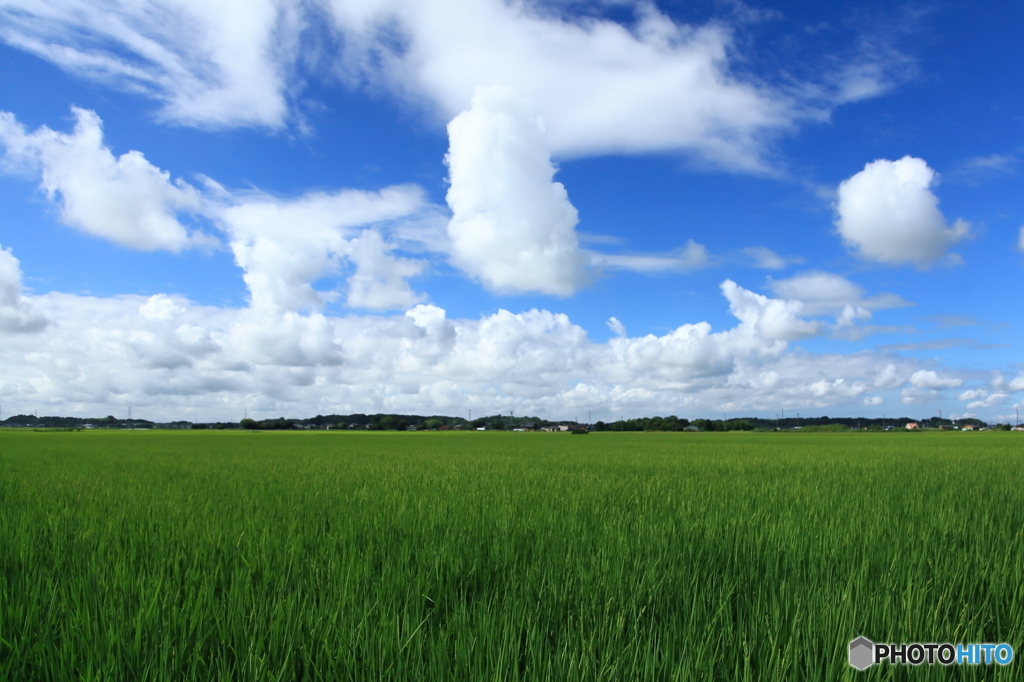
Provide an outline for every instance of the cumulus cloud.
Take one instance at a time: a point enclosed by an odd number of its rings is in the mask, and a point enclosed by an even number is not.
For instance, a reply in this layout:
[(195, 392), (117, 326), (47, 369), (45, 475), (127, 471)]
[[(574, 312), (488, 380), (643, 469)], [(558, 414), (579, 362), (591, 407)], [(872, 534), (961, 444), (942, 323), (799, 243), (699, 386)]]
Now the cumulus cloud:
[(755, 331), (760, 338), (784, 341), (798, 340), (820, 333), (820, 323), (804, 320), (799, 317), (803, 310), (803, 304), (798, 301), (774, 299), (748, 291), (731, 280), (726, 280), (720, 288), (730, 304), (730, 311), (748, 328)]
[(0, 7), (0, 37), (7, 43), (35, 54), (76, 75), (129, 91), (143, 93), (163, 103), (161, 118), (187, 124), (212, 127), (243, 125), (278, 127), (286, 121), (288, 110), (285, 93), (292, 85), (287, 80), (298, 51), (298, 37), (304, 23), (298, 3), (273, 0), (111, 0), (101, 3), (84, 0), (11, 0)]
[(217, 219), (229, 236), (230, 245), (250, 293), (252, 307), (263, 311), (292, 312), (319, 308), (334, 294), (315, 290), (313, 284), (326, 275), (339, 272), (347, 262), (355, 263), (356, 271), (349, 279), (349, 303), (354, 306), (374, 308), (400, 308), (414, 303), (421, 298), (412, 292), (405, 278), (418, 273), (422, 265), (412, 260), (393, 257), (393, 246), (385, 242), (376, 231), (356, 228), (411, 215), (425, 206), (422, 190), (414, 186), (396, 186), (374, 192), (347, 190), (334, 193), (313, 192), (293, 200), (284, 200), (262, 194), (229, 197), (229, 205), (217, 209)]
[(423, 300), (424, 296), (413, 292), (406, 279), (420, 273), (425, 266), (425, 262), (412, 259), (395, 257), (390, 253), (394, 247), (383, 240), (378, 231), (370, 229), (362, 232), (360, 236), (351, 241), (351, 260), (356, 266), (356, 272), (347, 279), (349, 287), (347, 301), (349, 306), (381, 310), (406, 309)]
[(811, 271), (783, 280), (774, 280), (769, 278), (768, 286), (773, 293), (782, 298), (801, 301), (804, 305), (803, 313), (810, 316), (825, 315), (835, 315), (837, 327), (849, 327), (857, 321), (870, 319), (874, 311), (910, 305), (911, 304), (895, 294), (887, 293), (866, 297), (864, 289), (838, 274), (819, 271)]
[(873, 384), (876, 388), (887, 389), (898, 388), (906, 383), (905, 375), (901, 376), (895, 364), (890, 363), (884, 366), (875, 376), (873, 380)]
[(616, 336), (623, 337), (627, 335), (625, 327), (622, 322), (613, 316), (606, 323), (609, 328)]
[(184, 308), (170, 296), (163, 294), (157, 294), (152, 296), (143, 304), (139, 306), (139, 312), (145, 319), (166, 321), (171, 319), (178, 313), (184, 312)]
[(19, 261), (9, 250), (0, 246), (0, 332), (16, 333), (21, 332), (35, 332), (44, 328), (47, 324), (47, 318), (37, 311), (34, 306), (24, 299), (22, 295), (22, 274)]
[(988, 409), (1005, 403), (1009, 397), (1008, 393), (996, 392), (980, 400), (976, 400), (967, 404), (967, 409), (971, 410), (980, 409)]
[(1017, 245), (1019, 250), (1024, 251), (1024, 226), (1022, 226), (1019, 231), (1018, 239), (1018, 243)]
[(914, 387), (924, 389), (938, 389), (955, 388), (960, 386), (964, 383), (962, 379), (953, 377), (942, 377), (933, 370), (918, 370), (911, 375), (910, 382)]
[[(790, 341), (814, 333), (814, 327), (798, 319), (799, 304), (759, 296), (728, 280), (720, 287), (738, 323), (718, 332), (706, 322), (686, 323), (664, 334), (629, 337), (622, 326), (607, 343), (596, 343), (565, 315), (543, 310), (499, 311), (476, 320), (450, 319), (440, 307), (420, 303), (403, 314), (334, 316), (280, 310), (271, 318), (259, 308), (232, 309), (203, 306), (172, 296), (98, 298), (56, 293), (28, 297), (27, 303), (60, 322), (30, 334), (9, 335), (0, 346), (0, 364), (9, 369), (0, 380), (0, 393), (11, 410), (36, 409), (67, 413), (108, 413), (120, 405), (134, 405), (136, 413), (152, 418), (239, 418), (242, 408), (252, 415), (277, 416), (283, 413), (411, 412), (461, 414), (465, 409), (556, 415), (579, 409), (593, 409), (596, 418), (645, 413), (673, 404), (682, 416), (725, 410), (814, 409), (862, 401), (879, 366), (879, 354), (817, 355), (788, 349)], [(919, 367), (900, 359), (898, 372), (908, 376)]]
[(970, 224), (958, 219), (950, 228), (938, 207), (938, 199), (930, 189), (935, 180), (935, 173), (922, 159), (906, 156), (896, 161), (879, 160), (866, 164), (865, 169), (839, 184), (838, 193), (836, 227), (845, 244), (861, 258), (892, 265), (910, 263), (924, 268), (945, 255), (948, 248), (970, 235)]
[(984, 389), (971, 389), (963, 392), (958, 396), (958, 400), (965, 401), (971, 401), (986, 397), (988, 395), (988, 391)]
[[(390, 187), (377, 192), (346, 190), (333, 193), (314, 192), (289, 201), (257, 192), (233, 193), (206, 178), (207, 195), (181, 180), (172, 182), (168, 173), (150, 164), (140, 152), (133, 151), (116, 158), (103, 143), (102, 122), (94, 112), (75, 108), (76, 124), (73, 134), (59, 134), (44, 126), (29, 134), (11, 114), (0, 112), (0, 139), (7, 149), (3, 160), (9, 171), (29, 170), (42, 172), (42, 188), (60, 203), (62, 222), (124, 246), (145, 250), (162, 249), (177, 252), (193, 246), (217, 243), (215, 239), (201, 232), (189, 231), (177, 218), (181, 211), (211, 219), (226, 233), (255, 308), (294, 311), (317, 308), (337, 292), (316, 292), (312, 285), (323, 276), (340, 272), (347, 265), (356, 269), (348, 279), (347, 303), (351, 306), (378, 309), (405, 309), (423, 299), (411, 289), (406, 279), (422, 271), (423, 262), (393, 255), (395, 244), (386, 241), (378, 231), (355, 228), (431, 212), (421, 189), (415, 186)], [(417, 232), (413, 220), (403, 226), (408, 236), (428, 240), (426, 225)]]
[(489, 289), (503, 294), (533, 291), (564, 296), (571, 294), (587, 282), (586, 260), (579, 247), (574, 228), (579, 219), (563, 185), (553, 181), (555, 169), (551, 163), (542, 122), (531, 112), (527, 103), (507, 87), (490, 87), (477, 90), (471, 109), (456, 116), (448, 126), (450, 145), (446, 160), (450, 173), (450, 187), (446, 197), (453, 214), (447, 230), (452, 242), (451, 262), (483, 283)]
[(130, 151), (116, 158), (103, 143), (102, 122), (95, 112), (73, 107), (76, 124), (72, 134), (58, 133), (44, 126), (29, 134), (9, 112), (0, 112), (0, 142), (5, 146), (4, 165), (9, 171), (28, 170), (41, 173), (41, 187), (51, 200), (59, 202), (62, 223), (133, 249), (179, 251), (193, 246), (214, 243), (207, 235), (187, 229), (178, 219), (179, 212), (200, 213), (202, 208), (201, 196), (196, 189), (181, 180), (171, 181), (169, 173), (154, 166), (139, 151)]

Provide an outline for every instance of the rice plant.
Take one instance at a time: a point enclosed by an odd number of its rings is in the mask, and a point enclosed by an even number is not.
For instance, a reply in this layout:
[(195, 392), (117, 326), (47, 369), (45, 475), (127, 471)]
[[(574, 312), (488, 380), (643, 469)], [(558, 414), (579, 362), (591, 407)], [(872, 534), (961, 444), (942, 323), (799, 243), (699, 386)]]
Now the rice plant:
[(1024, 441), (1015, 434), (645, 434), (419, 433), (1, 432), (0, 437), (0, 680), (875, 680), (1018, 679), (1018, 661), (1004, 667), (876, 666), (860, 674), (847, 664), (847, 643), (861, 634), (879, 642), (1008, 642), (1020, 653), (1024, 628)]

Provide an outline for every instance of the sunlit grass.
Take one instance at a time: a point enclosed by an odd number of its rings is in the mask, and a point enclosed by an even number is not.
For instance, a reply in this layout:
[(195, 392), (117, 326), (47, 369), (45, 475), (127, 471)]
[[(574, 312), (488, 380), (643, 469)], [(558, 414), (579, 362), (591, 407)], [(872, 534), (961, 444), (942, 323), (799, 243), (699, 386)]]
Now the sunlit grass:
[(1020, 662), (1006, 668), (878, 668), (857, 674), (846, 663), (847, 642), (862, 634), (876, 641), (1010, 642), (1020, 656), (1024, 626), (1024, 439), (1015, 434), (739, 434), (310, 433), (0, 432), (0, 680), (516, 680), (659, 680), (1012, 679)]

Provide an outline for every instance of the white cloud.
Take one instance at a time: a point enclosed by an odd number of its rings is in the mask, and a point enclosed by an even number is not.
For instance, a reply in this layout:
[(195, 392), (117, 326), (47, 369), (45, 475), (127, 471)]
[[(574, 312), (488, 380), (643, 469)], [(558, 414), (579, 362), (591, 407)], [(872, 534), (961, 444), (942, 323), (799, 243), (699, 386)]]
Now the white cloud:
[[(0, 346), (0, 364), (7, 369), (0, 382), (5, 407), (14, 411), (38, 408), (42, 413), (107, 414), (131, 403), (135, 414), (149, 418), (238, 419), (245, 408), (253, 416), (380, 411), (461, 414), (467, 409), (558, 417), (574, 410), (593, 409), (596, 419), (641, 414), (671, 406), (682, 417), (721, 411), (732, 412), (801, 409), (860, 404), (885, 358), (877, 354), (819, 355), (789, 350), (789, 342), (815, 331), (798, 317), (798, 304), (759, 296), (727, 280), (720, 287), (739, 322), (731, 328), (715, 332), (707, 322), (685, 324), (663, 335), (627, 336), (623, 327), (607, 343), (596, 343), (566, 316), (538, 309), (517, 313), (502, 310), (477, 320), (451, 319), (437, 306), (417, 305), (404, 314), (332, 316), (255, 308), (229, 309), (201, 306), (173, 296), (97, 298), (56, 293), (29, 297), (26, 303), (59, 322), (30, 335), (8, 335)], [(899, 372), (908, 375), (918, 368), (912, 361), (899, 360)]]
[(633, 271), (650, 274), (664, 272), (690, 272), (711, 266), (711, 258), (706, 248), (690, 238), (685, 245), (668, 254), (609, 254), (592, 251), (587, 252), (592, 266)]
[(890, 90), (901, 81), (907, 80), (917, 70), (913, 62), (894, 50), (887, 50), (888, 54), (879, 54), (879, 45), (867, 43), (863, 47), (862, 53), (842, 67), (831, 79), (834, 92), (832, 96), (837, 103), (855, 102), (878, 96)]
[(452, 241), (451, 262), (499, 294), (533, 291), (564, 296), (572, 294), (587, 282), (586, 259), (580, 251), (574, 229), (579, 218), (562, 184), (553, 181), (554, 172), (546, 144), (543, 123), (529, 111), (528, 105), (507, 87), (481, 88), (473, 98), (472, 109), (456, 116), (448, 125), (450, 144), (447, 160), (451, 185), (446, 197), (453, 214), (447, 230)]
[(962, 379), (950, 377), (942, 377), (933, 370), (918, 370), (911, 375), (910, 382), (914, 387), (922, 389), (936, 389), (955, 388), (960, 386), (964, 383)]
[(1019, 250), (1024, 251), (1024, 226), (1022, 226), (1019, 231), (1018, 240), (1018, 246), (1017, 244)]
[(911, 305), (896, 294), (882, 294), (866, 298), (863, 289), (840, 275), (819, 271), (811, 271), (783, 280), (769, 280), (768, 285), (771, 291), (782, 298), (801, 301), (804, 305), (804, 314), (815, 316), (829, 314), (836, 315), (840, 324), (851, 322), (855, 319), (869, 319), (872, 311)]
[(895, 364), (890, 363), (884, 366), (876, 375), (873, 381), (873, 385), (877, 388), (884, 389), (889, 389), (898, 388), (902, 386), (906, 383), (906, 379), (900, 376)]
[(1008, 385), (1010, 390), (1015, 391), (1019, 391), (1024, 390), (1024, 372), (1022, 372), (1016, 377), (1010, 381)]
[(773, 138), (807, 120), (824, 121), (833, 106), (881, 94), (914, 70), (906, 57), (877, 40), (866, 42), (859, 52), (840, 61), (809, 81), (776, 88), (733, 69), (733, 62), (743, 62), (731, 24), (744, 22), (735, 11), (700, 26), (676, 22), (649, 2), (630, 2), (634, 17), (617, 22), (588, 11), (574, 15), (564, 3), (508, 2), (501, 0), (131, 0), (6, 0), (0, 8), (0, 40), (45, 59), (74, 75), (150, 97), (161, 103), (160, 119), (202, 127), (251, 126), (278, 128), (291, 122), (304, 129), (301, 98), (307, 80), (342, 78), (350, 87), (393, 93), (442, 123), (466, 108), (477, 86), (508, 85), (533, 102), (549, 128), (552, 153), (562, 157), (682, 150), (701, 162), (739, 171), (769, 172), (766, 150)]
[(423, 300), (424, 295), (414, 293), (406, 280), (420, 273), (425, 266), (425, 262), (407, 258), (399, 258), (392, 255), (393, 245), (387, 244), (376, 230), (369, 229), (362, 232), (360, 236), (351, 241), (351, 260), (356, 266), (356, 272), (347, 279), (349, 287), (347, 301), (349, 306), (381, 310), (407, 309)]
[(612, 332), (617, 336), (624, 337), (627, 335), (626, 329), (622, 322), (613, 316), (607, 321), (607, 325)]
[(863, 259), (889, 264), (911, 263), (925, 268), (946, 254), (947, 249), (970, 234), (970, 224), (958, 219), (952, 227), (947, 227), (945, 219), (938, 207), (938, 198), (929, 190), (935, 179), (935, 172), (921, 159), (906, 156), (897, 161), (879, 160), (866, 164), (865, 169), (839, 184), (836, 227), (845, 244)]
[(722, 290), (730, 304), (730, 312), (747, 326), (756, 331), (759, 337), (788, 341), (798, 340), (820, 333), (820, 323), (804, 320), (799, 317), (803, 310), (803, 304), (798, 301), (772, 299), (746, 290), (727, 279), (722, 285)]
[(414, 186), (396, 186), (376, 192), (345, 190), (331, 194), (316, 192), (291, 200), (283, 200), (261, 194), (227, 198), (231, 204), (217, 209), (217, 218), (229, 236), (230, 245), (249, 289), (253, 308), (268, 311), (298, 311), (320, 308), (332, 294), (316, 291), (313, 284), (325, 275), (337, 273), (350, 259), (357, 271), (349, 278), (349, 303), (354, 306), (374, 308), (404, 307), (419, 301), (404, 279), (419, 272), (421, 265), (410, 259), (396, 258), (389, 253), (393, 248), (373, 230), (359, 232), (356, 228), (411, 215), (425, 207), (422, 190)]
[(971, 389), (963, 392), (958, 396), (958, 400), (965, 401), (971, 401), (986, 397), (988, 395), (988, 391), (984, 389)]
[(29, 134), (11, 113), (0, 112), (0, 140), (6, 147), (4, 161), (8, 170), (26, 169), (41, 172), (41, 186), (51, 200), (59, 201), (62, 222), (90, 234), (134, 249), (179, 251), (193, 246), (215, 243), (210, 237), (198, 232), (191, 232), (178, 221), (178, 212), (199, 213), (202, 209), (200, 193), (182, 180), (171, 182), (169, 173), (150, 164), (141, 152), (132, 150), (116, 158), (103, 143), (102, 122), (94, 112), (73, 107), (76, 122), (74, 133), (68, 134), (58, 133), (44, 126)]
[(200, 232), (189, 232), (176, 217), (181, 210), (214, 220), (226, 233), (255, 308), (291, 311), (317, 308), (336, 293), (315, 291), (312, 284), (325, 275), (337, 273), (348, 263), (356, 267), (349, 279), (348, 305), (378, 309), (408, 308), (423, 298), (411, 291), (406, 279), (422, 271), (423, 262), (392, 255), (395, 245), (384, 240), (378, 231), (359, 231), (354, 228), (410, 216), (414, 218), (402, 227), (407, 237), (428, 240), (430, 215), (419, 231), (413, 223), (416, 213), (430, 214), (421, 189), (414, 186), (389, 187), (377, 192), (346, 190), (333, 193), (314, 192), (289, 201), (258, 193), (233, 194), (212, 180), (205, 179), (207, 196), (181, 180), (171, 183), (169, 174), (150, 164), (140, 152), (132, 151), (116, 159), (102, 143), (102, 122), (94, 112), (74, 108), (77, 122), (73, 135), (59, 134), (44, 126), (29, 135), (11, 114), (0, 112), (0, 137), (7, 149), (4, 159), (9, 170), (40, 169), (43, 187), (52, 198), (59, 196), (63, 221), (86, 232), (137, 249), (164, 249), (176, 252), (192, 246), (216, 243), (214, 239)]
[(143, 93), (163, 103), (160, 117), (185, 124), (216, 127), (242, 125), (281, 127), (289, 113), (284, 92), (294, 86), (287, 80), (298, 50), (299, 32), (303, 27), (299, 3), (274, 0), (114, 0), (7, 0), (0, 9), (0, 36), (6, 42), (50, 61), (73, 74), (131, 91)]
[(1018, 160), (1012, 155), (1000, 154), (989, 154), (991, 155), (971, 157), (967, 159), (960, 164), (960, 168), (966, 170), (1001, 172), (1011, 172)]
[(344, 67), (351, 79), (383, 82), (410, 99), (429, 103), (445, 119), (463, 110), (478, 86), (508, 85), (535, 104), (546, 124), (553, 153), (571, 156), (684, 149), (707, 161), (733, 169), (764, 170), (761, 153), (765, 136), (789, 128), (798, 113), (785, 96), (732, 75), (728, 55), (733, 46), (731, 31), (721, 22), (699, 27), (677, 24), (648, 3), (637, 4), (638, 19), (632, 28), (604, 19), (588, 17), (571, 18), (553, 8), (496, 0), (425, 2), (402, 0), (356, 3), (335, 1), (330, 4), (347, 45)]
[(0, 246), (0, 333), (34, 332), (39, 331), (47, 325), (48, 320), (23, 298), (22, 291), (20, 263), (10, 250)]
[(1018, 159), (1011, 155), (1001, 154), (989, 154), (991, 155), (971, 157), (960, 162), (946, 175), (951, 181), (964, 183), (973, 186), (977, 186), (987, 181), (1002, 175), (1014, 174), (1019, 164)]
[(1009, 396), (1007, 393), (997, 392), (988, 396), (984, 399), (971, 402), (967, 405), (967, 409), (971, 410), (978, 409), (988, 409), (1001, 404), (1005, 403)]
[(151, 320), (159, 320), (166, 321), (171, 319), (177, 314), (185, 311), (185, 309), (171, 297), (165, 294), (157, 294), (150, 297), (144, 304), (139, 307), (139, 313), (145, 318)]
[(882, 404), (884, 401), (881, 396), (871, 396), (867, 397), (862, 401), (864, 405), (871, 406), (876, 406)]
[(751, 257), (754, 261), (756, 267), (764, 269), (777, 270), (784, 269), (790, 265), (803, 262), (803, 259), (798, 257), (785, 257), (778, 254), (766, 247), (760, 246), (743, 248), (742, 252)]

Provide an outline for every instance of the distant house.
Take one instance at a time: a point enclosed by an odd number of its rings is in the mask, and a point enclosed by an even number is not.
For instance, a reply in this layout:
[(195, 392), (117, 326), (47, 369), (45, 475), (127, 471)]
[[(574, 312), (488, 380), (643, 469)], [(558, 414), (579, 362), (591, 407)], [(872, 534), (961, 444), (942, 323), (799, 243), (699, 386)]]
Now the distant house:
[(976, 430), (976, 426), (969, 424), (963, 426), (961, 430), (964, 431), (972, 431)]
[(906, 431), (907, 430), (912, 430), (919, 429), (920, 427), (918, 423), (914, 422), (908, 422), (905, 426)]
[(538, 428), (536, 423), (532, 422), (529, 422), (522, 424), (521, 429), (525, 431), (534, 431)]

